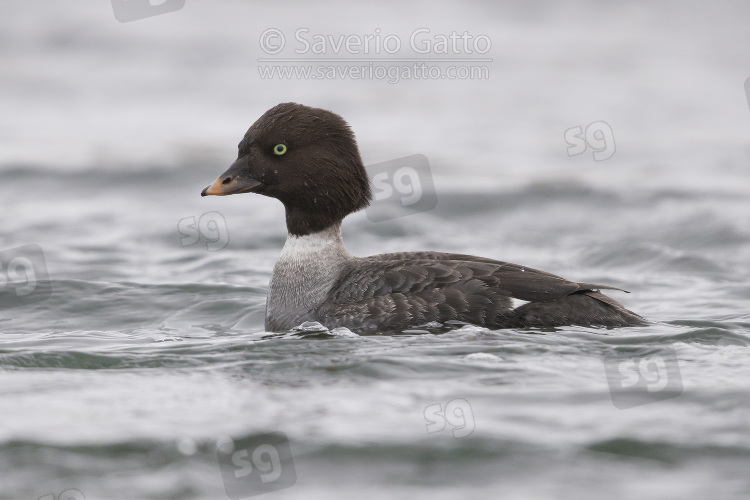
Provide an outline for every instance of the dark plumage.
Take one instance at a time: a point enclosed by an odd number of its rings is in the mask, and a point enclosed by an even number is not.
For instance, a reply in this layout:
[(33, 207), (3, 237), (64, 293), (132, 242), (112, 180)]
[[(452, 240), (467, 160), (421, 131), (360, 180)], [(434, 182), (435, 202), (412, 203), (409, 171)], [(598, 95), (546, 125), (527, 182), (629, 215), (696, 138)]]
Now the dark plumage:
[[(330, 328), (342, 326), (354, 329), (400, 330), (430, 322), (460, 321), (493, 328), (547, 327), (569, 325), (613, 327), (644, 325), (644, 319), (598, 291), (614, 287), (575, 282), (541, 271), (481, 257), (433, 252), (394, 253), (362, 258), (352, 257), (346, 250), (340, 235), (340, 224), (345, 216), (367, 206), (371, 197), (369, 182), (352, 132), (344, 120), (333, 112), (285, 102), (271, 109), (252, 125), (239, 145), (238, 159), (229, 170), (203, 191), (202, 195), (221, 195), (254, 192), (279, 199), (285, 206), (289, 236), (274, 270), (267, 303), (266, 328), (273, 331), (287, 330), (305, 321), (317, 321)], [(529, 302), (516, 308), (513, 299)]]
[[(332, 289), (327, 301), (318, 311), (318, 321), (326, 325), (366, 328), (401, 329), (433, 321), (457, 320), (494, 328), (576, 325), (615, 327), (642, 324), (643, 320), (614, 300), (597, 291), (601, 289), (617, 289), (607, 286), (572, 282), (549, 273), (508, 263), (460, 254), (418, 252), (385, 254), (356, 260), (349, 264)], [(512, 298), (530, 302), (513, 310)]]

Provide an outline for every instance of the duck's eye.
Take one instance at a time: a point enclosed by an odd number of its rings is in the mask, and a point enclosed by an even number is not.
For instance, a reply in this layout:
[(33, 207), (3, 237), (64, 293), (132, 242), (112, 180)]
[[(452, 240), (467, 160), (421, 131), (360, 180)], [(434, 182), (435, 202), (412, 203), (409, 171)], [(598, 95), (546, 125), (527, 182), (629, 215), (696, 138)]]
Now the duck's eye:
[(285, 154), (287, 151), (287, 146), (284, 144), (277, 144), (273, 149), (274, 154), (279, 155), (279, 156)]

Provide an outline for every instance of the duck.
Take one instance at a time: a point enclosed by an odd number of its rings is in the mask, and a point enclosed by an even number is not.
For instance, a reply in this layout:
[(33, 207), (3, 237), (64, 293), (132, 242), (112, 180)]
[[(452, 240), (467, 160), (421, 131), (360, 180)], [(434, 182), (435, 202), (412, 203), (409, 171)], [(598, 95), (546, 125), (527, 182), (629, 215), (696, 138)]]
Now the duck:
[(573, 326), (612, 328), (646, 325), (644, 319), (600, 291), (621, 289), (610, 286), (571, 281), (556, 275), (528, 267), (478, 256), (430, 251), (388, 253), (366, 257), (356, 257), (347, 252), (340, 228), (345, 217), (368, 206), (372, 198), (370, 183), (353, 131), (345, 120), (335, 112), (290, 102), (273, 106), (253, 123), (239, 143), (236, 161), (201, 192), (201, 196), (223, 196), (250, 193), (276, 198), (285, 208), (287, 238), (272, 272), (266, 303), (265, 329), (270, 332), (289, 331), (306, 322), (316, 322), (328, 329), (344, 327), (352, 331), (398, 332), (426, 325), (470, 324), (491, 329), (528, 329)]

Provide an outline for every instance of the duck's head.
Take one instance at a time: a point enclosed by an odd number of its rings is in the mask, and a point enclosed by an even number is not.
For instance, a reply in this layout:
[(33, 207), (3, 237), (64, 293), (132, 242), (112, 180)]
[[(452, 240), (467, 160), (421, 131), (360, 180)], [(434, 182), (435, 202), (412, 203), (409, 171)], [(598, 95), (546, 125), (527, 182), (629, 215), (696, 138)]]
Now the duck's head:
[(238, 146), (238, 158), (226, 171), (202, 191), (201, 196), (214, 195), (220, 196), (244, 193), (256, 193), (279, 199), (285, 205), (288, 233), (300, 236), (320, 231), (340, 221), (347, 215), (368, 206), (371, 196), (369, 181), (359, 153), (354, 134), (343, 118), (329, 111), (293, 103), (282, 103), (265, 112), (249, 129)]

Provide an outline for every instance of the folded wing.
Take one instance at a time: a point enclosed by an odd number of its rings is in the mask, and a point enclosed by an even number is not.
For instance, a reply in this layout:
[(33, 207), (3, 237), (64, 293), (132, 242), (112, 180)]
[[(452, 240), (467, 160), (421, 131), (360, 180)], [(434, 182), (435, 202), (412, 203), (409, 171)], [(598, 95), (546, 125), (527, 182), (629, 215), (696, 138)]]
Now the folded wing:
[[(613, 288), (607, 286), (573, 282), (552, 274), (518, 265), (469, 255), (427, 252), (385, 254), (354, 260), (344, 271), (323, 305), (317, 312), (318, 319), (329, 327), (344, 326), (357, 328), (400, 329), (433, 321), (457, 320), (488, 327), (504, 327), (521, 326), (515, 313), (513, 299), (531, 302), (554, 302), (576, 293)], [(600, 296), (606, 301), (617, 302), (601, 294), (591, 294), (593, 300)]]

